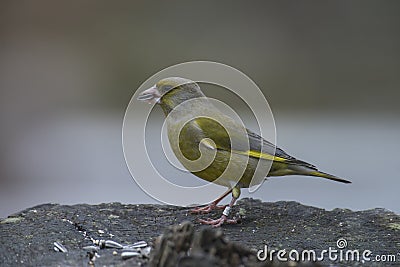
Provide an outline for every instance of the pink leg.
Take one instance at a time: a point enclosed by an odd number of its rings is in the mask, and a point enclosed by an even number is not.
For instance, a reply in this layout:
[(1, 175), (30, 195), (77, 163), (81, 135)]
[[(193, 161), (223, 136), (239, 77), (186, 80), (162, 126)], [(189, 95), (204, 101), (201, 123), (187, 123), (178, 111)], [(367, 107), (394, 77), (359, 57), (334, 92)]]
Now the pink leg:
[(232, 197), (232, 199), (229, 205), (230, 206), (225, 207), (225, 209), (222, 215), (219, 219), (215, 219), (215, 220), (209, 218), (206, 220), (202, 219), (198, 219), (201, 224), (205, 224), (210, 225), (213, 227), (219, 227), (223, 224), (225, 223), (228, 224), (236, 224), (238, 220), (234, 219), (228, 219), (229, 214), (230, 210), (233, 206), (237, 199), (238, 198)]
[(221, 206), (217, 206), (218, 203), (230, 193), (232, 192), (232, 189), (230, 189), (227, 191), (222, 195), (210, 204), (203, 207), (199, 207), (195, 208), (190, 211), (193, 214), (199, 214), (199, 213), (203, 214), (208, 213), (215, 209), (223, 209), (227, 206), (225, 205)]

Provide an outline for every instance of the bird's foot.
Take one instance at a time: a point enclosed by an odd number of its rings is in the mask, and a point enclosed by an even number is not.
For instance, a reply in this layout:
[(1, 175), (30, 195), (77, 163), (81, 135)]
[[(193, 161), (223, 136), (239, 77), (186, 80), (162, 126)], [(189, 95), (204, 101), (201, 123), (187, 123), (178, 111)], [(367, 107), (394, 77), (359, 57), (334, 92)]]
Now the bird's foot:
[(205, 214), (211, 212), (212, 210), (219, 209), (226, 209), (224, 208), (228, 205), (223, 205), (219, 206), (215, 204), (209, 204), (209, 205), (202, 207), (196, 207), (198, 208), (191, 209), (190, 213), (195, 214)]
[(205, 220), (203, 219), (199, 219), (199, 222), (202, 224), (210, 225), (213, 227), (219, 227), (225, 223), (226, 224), (237, 224), (238, 222), (238, 220), (234, 219), (228, 219), (227, 216), (223, 215), (218, 219), (211, 219), (209, 218)]

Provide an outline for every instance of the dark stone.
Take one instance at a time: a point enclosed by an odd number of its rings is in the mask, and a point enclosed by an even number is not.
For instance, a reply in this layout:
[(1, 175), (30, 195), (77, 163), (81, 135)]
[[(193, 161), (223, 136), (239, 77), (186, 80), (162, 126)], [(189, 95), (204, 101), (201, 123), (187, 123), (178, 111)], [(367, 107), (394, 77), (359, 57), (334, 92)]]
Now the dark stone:
[[(316, 263), (281, 263), (274, 258), (273, 262), (267, 261), (261, 262), (256, 259), (256, 252), (267, 245), (269, 251), (279, 249), (314, 250), (318, 253), (330, 247), (337, 249), (336, 241), (341, 238), (347, 239), (347, 249), (363, 251), (368, 250), (372, 251), (372, 257), (376, 255), (395, 255), (397, 261), (390, 263), (394, 266), (400, 264), (400, 241), (399, 237), (400, 225), (400, 216), (383, 209), (377, 209), (355, 212), (345, 209), (336, 209), (329, 211), (292, 202), (264, 203), (258, 200), (243, 199), (233, 208), (231, 215), (241, 218), (241, 224), (224, 226), (217, 230), (197, 224), (197, 219), (208, 217), (216, 218), (220, 216), (220, 210), (207, 215), (191, 215), (188, 208), (159, 205), (126, 205), (118, 203), (111, 203), (96, 205), (75, 205), (71, 206), (51, 204), (42, 205), (27, 209), (0, 220), (0, 266), (80, 266), (89, 264), (90, 260), (87, 252), (82, 247), (93, 245), (93, 240), (112, 240), (122, 245), (127, 245), (143, 240), (155, 248), (151, 255), (153, 262), (160, 264), (160, 259), (164, 259), (169, 266), (316, 266)], [(92, 256), (92, 263), (99, 266), (130, 266), (149, 265), (150, 259), (146, 257), (133, 257), (123, 261), (120, 249), (100, 249), (98, 253), (101, 257)], [(320, 265), (358, 266), (362, 262), (333, 262), (326, 259)], [(53, 242), (58, 242), (67, 248), (67, 253), (55, 252)], [(384, 266), (382, 262), (367, 262), (368, 266)]]

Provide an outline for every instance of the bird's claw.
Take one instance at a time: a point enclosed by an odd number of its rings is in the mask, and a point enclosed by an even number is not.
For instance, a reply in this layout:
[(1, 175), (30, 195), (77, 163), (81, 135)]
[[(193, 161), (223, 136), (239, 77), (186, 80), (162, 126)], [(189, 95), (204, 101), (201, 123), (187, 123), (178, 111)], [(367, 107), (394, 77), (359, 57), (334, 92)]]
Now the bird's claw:
[(226, 224), (237, 224), (238, 222), (238, 220), (234, 219), (228, 219), (227, 216), (223, 215), (218, 219), (214, 219), (208, 218), (204, 220), (205, 219), (199, 219), (199, 222), (202, 224), (210, 225), (213, 227), (219, 227), (225, 223)]
[(190, 210), (190, 213), (195, 214), (204, 214), (209, 213), (213, 210), (218, 209), (223, 209), (228, 205), (224, 205), (218, 206), (214, 204), (212, 204), (202, 207), (198, 207)]

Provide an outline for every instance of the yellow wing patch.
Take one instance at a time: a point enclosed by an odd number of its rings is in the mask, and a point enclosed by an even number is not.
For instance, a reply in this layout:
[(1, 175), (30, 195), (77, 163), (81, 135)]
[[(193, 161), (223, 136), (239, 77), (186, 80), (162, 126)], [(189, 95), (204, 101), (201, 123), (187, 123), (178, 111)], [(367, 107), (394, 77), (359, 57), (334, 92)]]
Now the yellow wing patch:
[(246, 155), (251, 157), (263, 159), (267, 160), (271, 160), (281, 162), (285, 162), (286, 160), (286, 159), (268, 154), (257, 151), (250, 150), (246, 151), (238, 151), (234, 150), (232, 152), (244, 155)]

